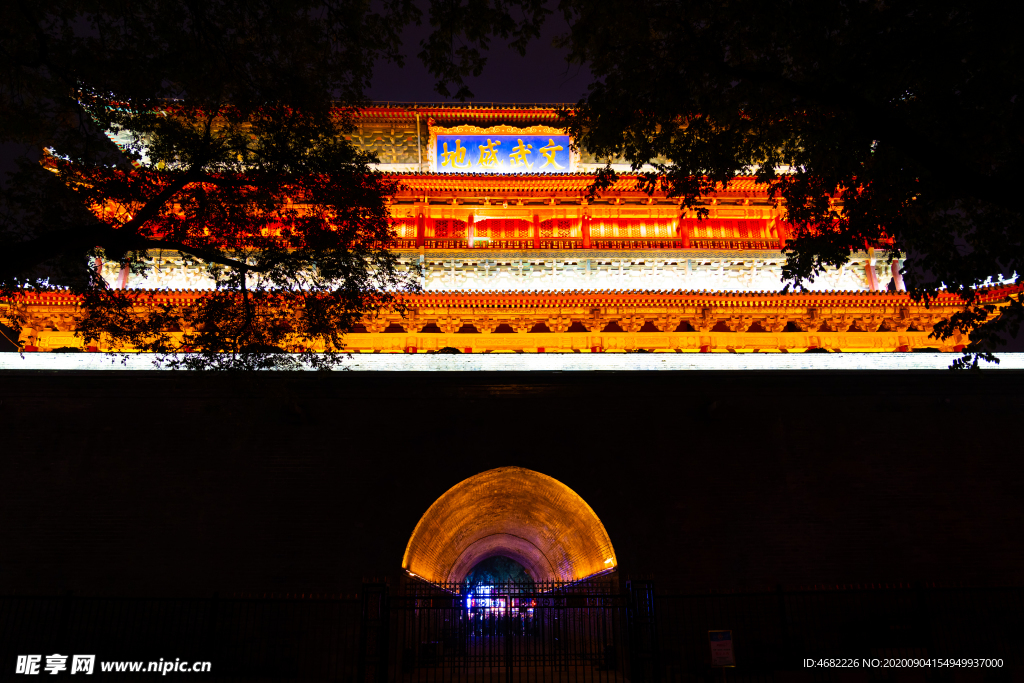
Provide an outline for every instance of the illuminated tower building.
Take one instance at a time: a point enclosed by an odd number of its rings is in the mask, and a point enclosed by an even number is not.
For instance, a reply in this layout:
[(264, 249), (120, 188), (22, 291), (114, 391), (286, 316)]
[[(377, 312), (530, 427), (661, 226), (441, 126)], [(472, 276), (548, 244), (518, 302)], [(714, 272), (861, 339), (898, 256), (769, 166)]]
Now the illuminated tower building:
[[(587, 190), (603, 163), (585, 150), (573, 151), (552, 107), (387, 105), (360, 110), (351, 139), (357, 148), (377, 154), (380, 170), (396, 176), (401, 185), (391, 204), (401, 262), (423, 266), (422, 293), (409, 298), (406, 316), (388, 312), (363, 322), (345, 338), (347, 349), (364, 352), (418, 352), (452, 346), (466, 352), (801, 351), (814, 348), (855, 351), (959, 350), (967, 340), (954, 338), (941, 342), (928, 337), (935, 323), (963, 308), (958, 297), (943, 294), (927, 308), (912, 301), (905, 292), (897, 261), (884, 261), (882, 249), (855, 252), (846, 266), (825, 272), (802, 293), (779, 293), (788, 227), (766, 192), (752, 177), (740, 177), (703, 201), (709, 215), (704, 221), (662, 193), (646, 194), (626, 165), (616, 166), (620, 178), (609, 188), (588, 201)], [(103, 275), (115, 286), (174, 290), (174, 299), (196, 297), (212, 285), (198, 269), (186, 268), (178, 256), (153, 255), (154, 269), (144, 280), (119, 271), (117, 264), (107, 264)], [(60, 324), (62, 293), (51, 292), (28, 300), (30, 320), (21, 337), (29, 349), (43, 350), (77, 343), (71, 324)], [(998, 286), (983, 291), (981, 300), (999, 305), (1010, 290)]]

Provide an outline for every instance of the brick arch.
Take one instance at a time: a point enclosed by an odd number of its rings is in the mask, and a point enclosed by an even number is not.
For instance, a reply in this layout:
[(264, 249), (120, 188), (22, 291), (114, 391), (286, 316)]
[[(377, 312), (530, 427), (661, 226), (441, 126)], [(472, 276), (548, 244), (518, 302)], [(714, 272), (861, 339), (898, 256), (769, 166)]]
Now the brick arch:
[(451, 488), (435, 501), (417, 523), (405, 550), (402, 567), (411, 574), (436, 583), (461, 581), (477, 563), (492, 556), (506, 556), (521, 563), (533, 579), (539, 581), (567, 581), (578, 580), (615, 568), (617, 562), (610, 539), (602, 523), (589, 505), (569, 487), (549, 476), (521, 467), (502, 467), (474, 475)]

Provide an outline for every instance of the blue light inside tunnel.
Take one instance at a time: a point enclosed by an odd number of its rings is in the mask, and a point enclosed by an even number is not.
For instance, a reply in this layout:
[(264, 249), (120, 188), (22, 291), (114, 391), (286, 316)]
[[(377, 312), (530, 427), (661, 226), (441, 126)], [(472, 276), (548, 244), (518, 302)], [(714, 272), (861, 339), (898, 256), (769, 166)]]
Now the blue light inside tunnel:
[(470, 588), (465, 597), (467, 611), (485, 616), (495, 616), (506, 614), (511, 610), (527, 615), (532, 615), (537, 601), (531, 598), (520, 598), (497, 592), (498, 586), (479, 584)]

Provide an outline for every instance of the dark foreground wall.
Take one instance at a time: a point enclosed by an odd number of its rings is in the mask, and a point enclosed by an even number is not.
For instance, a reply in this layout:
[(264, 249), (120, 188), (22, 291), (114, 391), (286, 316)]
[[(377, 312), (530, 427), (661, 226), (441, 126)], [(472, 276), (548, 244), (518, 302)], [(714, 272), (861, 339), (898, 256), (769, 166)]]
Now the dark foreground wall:
[(896, 374), (727, 373), (639, 374), (346, 374), (261, 377), (253, 382), (170, 373), (0, 374), (0, 592), (196, 596), (253, 592), (344, 592), (354, 590), (365, 575), (395, 573), (418, 516), (447, 488), (477, 472), (506, 464), (533, 468), (565, 482), (589, 502), (608, 528), (624, 575), (651, 574), (672, 592), (846, 583), (915, 582), (1015, 585), (1024, 584), (1024, 481), (1020, 428), (1024, 396), (1024, 375), (995, 371), (976, 375), (945, 373)]

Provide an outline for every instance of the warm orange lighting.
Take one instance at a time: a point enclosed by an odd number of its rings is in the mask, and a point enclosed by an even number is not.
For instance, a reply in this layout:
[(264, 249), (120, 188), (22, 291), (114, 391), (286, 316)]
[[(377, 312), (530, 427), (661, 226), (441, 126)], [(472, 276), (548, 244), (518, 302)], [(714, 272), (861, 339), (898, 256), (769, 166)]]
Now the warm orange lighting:
[(489, 557), (504, 556), (520, 562), (534, 580), (574, 581), (612, 569), (616, 566), (614, 550), (603, 524), (587, 503), (569, 487), (546, 475), (520, 467), (503, 467), (478, 474), (459, 483), (437, 499), (419, 521), (409, 540), (403, 560), (403, 569), (431, 582), (460, 582), (476, 564)]

